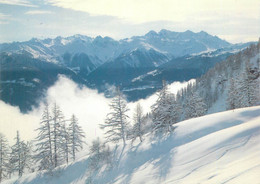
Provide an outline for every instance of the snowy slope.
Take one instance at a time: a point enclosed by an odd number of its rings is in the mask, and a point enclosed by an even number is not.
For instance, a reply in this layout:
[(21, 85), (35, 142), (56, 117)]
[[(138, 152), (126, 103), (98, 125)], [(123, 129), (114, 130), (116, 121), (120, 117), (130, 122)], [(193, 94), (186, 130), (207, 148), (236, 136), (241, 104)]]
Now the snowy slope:
[(63, 166), (59, 170), (55, 171), (53, 176), (42, 173), (37, 173), (26, 175), (17, 180), (10, 180), (2, 183), (35, 183), (39, 184), (44, 183), (61, 184), (76, 183), (131, 183), (135, 184), (142, 183), (182, 183), (186, 184), (201, 183), (208, 183), (212, 184), (225, 183), (252, 183), (256, 184), (260, 182), (259, 178), (260, 168), (260, 106), (224, 112), (184, 121), (177, 124), (174, 134), (168, 137), (155, 138), (151, 135), (147, 135), (144, 142), (140, 144), (136, 143), (131, 149), (128, 144), (122, 152), (122, 147), (118, 147), (114, 154), (121, 155), (118, 160), (113, 169), (109, 171), (103, 169), (94, 175), (90, 177), (88, 169), (88, 158), (84, 157), (73, 163), (68, 166)]

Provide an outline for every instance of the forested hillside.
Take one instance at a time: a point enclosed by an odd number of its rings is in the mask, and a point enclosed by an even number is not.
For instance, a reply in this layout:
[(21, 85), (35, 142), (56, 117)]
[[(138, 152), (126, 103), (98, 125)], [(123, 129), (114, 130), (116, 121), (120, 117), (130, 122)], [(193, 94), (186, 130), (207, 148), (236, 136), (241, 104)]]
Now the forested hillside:
[[(211, 113), (244, 107), (248, 107), (260, 104), (260, 49), (260, 41), (257, 45), (253, 44), (245, 50), (240, 52), (217, 64), (204, 75), (196, 80), (196, 82), (187, 86), (187, 88), (179, 92), (176, 97), (176, 101), (181, 105), (182, 112), (181, 114), (183, 118), (180, 119), (185, 119), (193, 117), (196, 117), (196, 113)], [(195, 112), (194, 110), (195, 115), (189, 117), (188, 113), (190, 108), (198, 109), (198, 102), (204, 104), (200, 112)]]

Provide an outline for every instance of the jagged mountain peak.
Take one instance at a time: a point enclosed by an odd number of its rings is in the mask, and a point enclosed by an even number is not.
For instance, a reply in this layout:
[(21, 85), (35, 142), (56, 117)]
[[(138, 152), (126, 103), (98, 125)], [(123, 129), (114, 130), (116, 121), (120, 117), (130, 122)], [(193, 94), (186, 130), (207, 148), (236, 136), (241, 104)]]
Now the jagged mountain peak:
[(170, 37), (174, 36), (177, 37), (179, 35), (192, 36), (197, 35), (204, 36), (208, 36), (215, 37), (213, 36), (202, 30), (203, 31), (197, 32), (197, 33), (190, 30), (188, 30), (181, 32), (177, 32), (165, 29), (162, 29), (158, 32), (157, 32), (153, 30), (150, 31), (143, 36), (146, 37), (155, 37), (159, 36), (166, 37)]
[(41, 42), (41, 40), (37, 38), (34, 37), (27, 42)]
[(199, 32), (199, 34), (204, 35), (210, 35), (208, 33), (202, 30)]
[(76, 34), (67, 38), (89, 38), (91, 37), (84, 35), (80, 34)]
[(103, 37), (102, 36), (98, 36), (94, 38), (92, 42), (95, 43), (111, 43), (118, 42), (116, 41), (112, 38), (107, 36)]
[(153, 37), (158, 36), (157, 32), (156, 32), (153, 30), (149, 31), (146, 35), (145, 33), (145, 37)]
[(157, 33), (161, 36), (166, 37), (173, 37), (174, 35), (174, 37), (179, 33), (176, 32), (164, 29), (162, 29), (162, 31), (161, 29), (159, 33)]

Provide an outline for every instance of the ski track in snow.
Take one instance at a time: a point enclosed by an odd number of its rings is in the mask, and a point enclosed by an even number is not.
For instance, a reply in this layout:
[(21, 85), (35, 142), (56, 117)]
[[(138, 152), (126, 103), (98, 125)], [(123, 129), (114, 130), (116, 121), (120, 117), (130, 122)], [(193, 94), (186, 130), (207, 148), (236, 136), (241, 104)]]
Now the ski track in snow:
[[(219, 155), (221, 156), (214, 161), (214, 162), (218, 161), (223, 157), (230, 151), (232, 150), (243, 146), (250, 140), (251, 136), (248, 137), (250, 138), (248, 138), (243, 142), (237, 146), (232, 147), (233, 144), (230, 144), (231, 148), (227, 149), (222, 155)], [(221, 147), (215, 150), (211, 151), (211, 152), (204, 155), (191, 161), (187, 163), (185, 163), (181, 165), (179, 165), (180, 166), (188, 164), (193, 162), (198, 161), (208, 156), (209, 156), (219, 150), (224, 149), (225, 149), (226, 146), (222, 146), (224, 147)], [(195, 168), (188, 173), (182, 177), (178, 179), (174, 180), (171, 181), (174, 182), (175, 182), (180, 180), (190, 175), (195, 171), (196, 171), (205, 166), (211, 163), (210, 160), (209, 162), (200, 166), (196, 168)], [(210, 177), (210, 179), (213, 178), (213, 177)], [(213, 176), (215, 177), (216, 175)], [(177, 165), (175, 165), (177, 166), (179, 166)]]
[(259, 165), (250, 168), (244, 171), (239, 173), (236, 175), (232, 177), (226, 181), (221, 184), (223, 184), (227, 183), (242, 175), (250, 171), (251, 170), (255, 169), (256, 168), (260, 168), (260, 164), (257, 164)]

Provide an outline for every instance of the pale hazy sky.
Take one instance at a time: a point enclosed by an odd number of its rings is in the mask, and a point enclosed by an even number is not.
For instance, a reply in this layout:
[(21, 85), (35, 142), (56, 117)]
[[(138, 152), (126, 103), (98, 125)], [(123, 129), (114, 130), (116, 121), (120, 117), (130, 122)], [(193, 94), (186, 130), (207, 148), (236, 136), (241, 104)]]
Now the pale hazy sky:
[(159, 0), (0, 0), (0, 42), (23, 41), (31, 39), (32, 37), (43, 38), (61, 36), (68, 36), (76, 34), (82, 34), (94, 37), (98, 35), (105, 36), (109, 36), (115, 39), (119, 39), (136, 35), (142, 35), (151, 30), (158, 31), (162, 29), (168, 29), (174, 31), (183, 31), (190, 30), (196, 32), (203, 30), (210, 34), (219, 36), (221, 38), (233, 43), (252, 41), (257, 41), (260, 35), (260, 0)]

